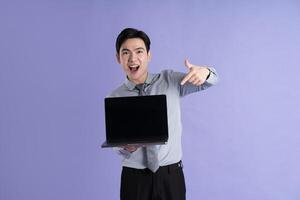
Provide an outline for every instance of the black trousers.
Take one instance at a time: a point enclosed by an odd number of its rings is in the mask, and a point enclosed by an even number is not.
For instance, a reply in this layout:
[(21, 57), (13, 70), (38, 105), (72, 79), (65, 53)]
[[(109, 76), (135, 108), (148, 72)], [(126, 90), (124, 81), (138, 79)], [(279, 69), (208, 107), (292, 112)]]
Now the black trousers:
[(156, 173), (151, 172), (149, 169), (138, 169), (123, 167), (121, 178), (121, 187), (120, 196), (121, 200), (186, 200), (186, 192), (184, 176), (183, 172), (182, 163), (180, 162), (171, 165), (160, 167)]

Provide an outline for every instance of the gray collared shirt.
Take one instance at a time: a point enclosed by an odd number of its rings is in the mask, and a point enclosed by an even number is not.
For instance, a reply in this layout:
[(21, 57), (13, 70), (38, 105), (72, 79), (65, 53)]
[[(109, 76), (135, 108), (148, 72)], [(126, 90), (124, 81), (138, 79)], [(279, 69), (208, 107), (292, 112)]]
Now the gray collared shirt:
[[(149, 73), (145, 82), (147, 85), (145, 89), (147, 94), (154, 95), (165, 94), (167, 98), (168, 128), (169, 132), (169, 139), (166, 145), (158, 145), (159, 152), (158, 153), (159, 165), (163, 166), (175, 163), (180, 161), (182, 157), (181, 135), (182, 135), (181, 113), (180, 108), (180, 98), (191, 93), (203, 90), (217, 83), (218, 81), (218, 77), (215, 69), (209, 67), (211, 73), (208, 79), (200, 86), (195, 86), (189, 83), (182, 86), (180, 83), (186, 74), (179, 72), (175, 72), (172, 70), (164, 70), (158, 74), (153, 74)], [(134, 153), (130, 153), (120, 148), (113, 148), (123, 156), (122, 166), (140, 169), (146, 168), (145, 149), (144, 147), (140, 147)], [(139, 91), (134, 87), (137, 85), (126, 78), (125, 83), (110, 93), (109, 97), (134, 96), (138, 96)]]

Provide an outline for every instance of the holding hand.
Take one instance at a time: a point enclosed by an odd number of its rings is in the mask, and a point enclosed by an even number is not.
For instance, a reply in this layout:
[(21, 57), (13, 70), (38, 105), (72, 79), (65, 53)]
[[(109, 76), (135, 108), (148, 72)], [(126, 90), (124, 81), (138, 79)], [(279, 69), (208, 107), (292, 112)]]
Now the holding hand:
[(142, 145), (129, 145), (131, 146), (127, 145), (129, 146), (124, 146), (123, 149), (131, 153), (135, 152), (139, 147), (142, 147)]
[(186, 58), (185, 61), (185, 65), (188, 69), (189, 71), (185, 77), (183, 79), (180, 84), (183, 85), (187, 82), (191, 83), (192, 84), (198, 86), (202, 85), (206, 80), (210, 72), (208, 68), (207, 67), (197, 66), (189, 63), (189, 62)]

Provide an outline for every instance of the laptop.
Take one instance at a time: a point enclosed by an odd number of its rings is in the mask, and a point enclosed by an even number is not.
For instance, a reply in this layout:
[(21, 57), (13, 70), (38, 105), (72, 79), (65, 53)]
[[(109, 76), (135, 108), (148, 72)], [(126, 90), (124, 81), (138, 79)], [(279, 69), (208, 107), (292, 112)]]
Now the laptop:
[(128, 145), (143, 145), (166, 144), (168, 140), (168, 127), (167, 106), (166, 95), (152, 95), (148, 96), (119, 97), (113, 97), (105, 98), (105, 114), (106, 136), (106, 141), (102, 144), (101, 148), (110, 147), (120, 147)]

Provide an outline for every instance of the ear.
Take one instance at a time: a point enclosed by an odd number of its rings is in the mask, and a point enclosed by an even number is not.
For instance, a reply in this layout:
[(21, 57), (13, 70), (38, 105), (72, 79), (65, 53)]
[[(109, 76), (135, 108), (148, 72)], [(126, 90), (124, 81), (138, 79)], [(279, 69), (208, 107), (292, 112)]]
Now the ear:
[(121, 64), (120, 62), (120, 58), (118, 53), (116, 53), (116, 58), (118, 63)]
[(147, 56), (148, 56), (148, 60), (149, 62), (152, 58), (152, 52), (151, 54), (150, 49)]

